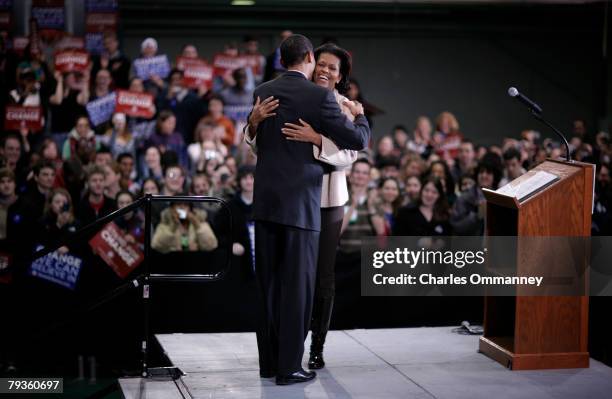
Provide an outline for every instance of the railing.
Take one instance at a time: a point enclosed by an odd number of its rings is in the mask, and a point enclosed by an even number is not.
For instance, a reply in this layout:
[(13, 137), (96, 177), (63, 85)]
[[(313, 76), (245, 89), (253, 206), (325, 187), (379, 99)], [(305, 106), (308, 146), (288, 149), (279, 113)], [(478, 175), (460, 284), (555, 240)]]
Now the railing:
[[(141, 344), (142, 352), (142, 376), (147, 377), (151, 375), (151, 371), (148, 367), (148, 354), (150, 333), (149, 329), (150, 323), (150, 285), (154, 282), (213, 282), (223, 279), (229, 271), (232, 255), (232, 221), (231, 212), (226, 202), (218, 198), (201, 196), (165, 196), (148, 194), (128, 205), (87, 225), (71, 235), (59, 238), (52, 244), (34, 253), (33, 260), (44, 256), (64, 246), (70, 245), (70, 241), (97, 231), (106, 224), (130, 212), (143, 208), (145, 217), (144, 242), (144, 257), (141, 267), (142, 273), (130, 281), (106, 293), (84, 308), (84, 312), (88, 312), (115, 297), (133, 288), (142, 287), (143, 310), (143, 339)], [(205, 274), (150, 274), (151, 246), (152, 204), (156, 202), (218, 203), (227, 212), (228, 218), (227, 234), (229, 239), (226, 251), (226, 261), (224, 267), (217, 272)], [(175, 376), (180, 374), (180, 370), (178, 372), (164, 371), (168, 374)]]

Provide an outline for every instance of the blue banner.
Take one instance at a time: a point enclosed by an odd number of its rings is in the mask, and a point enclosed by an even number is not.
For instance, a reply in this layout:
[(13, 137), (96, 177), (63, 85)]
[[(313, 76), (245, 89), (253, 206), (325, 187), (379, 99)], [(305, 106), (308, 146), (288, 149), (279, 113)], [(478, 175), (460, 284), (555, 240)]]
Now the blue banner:
[(88, 12), (114, 12), (118, 11), (118, 0), (86, 0), (85, 5), (85, 10)]
[(247, 118), (253, 107), (254, 106), (250, 105), (225, 105), (223, 111), (224, 114), (235, 122), (246, 122)]
[(86, 33), (85, 38), (85, 48), (90, 54), (95, 55), (100, 55), (104, 51), (103, 40), (103, 33), (100, 32), (96, 33)]
[(115, 109), (116, 99), (116, 93), (112, 91), (112, 93), (88, 103), (86, 107), (91, 123), (95, 126), (97, 126), (109, 120), (110, 120)]
[(49, 29), (64, 30), (65, 24), (65, 13), (63, 7), (32, 7), (31, 12), (32, 18), (36, 19), (38, 24), (39, 29)]
[(155, 57), (145, 58), (139, 58), (134, 60), (133, 66), (137, 76), (142, 79), (145, 80), (149, 79), (151, 76), (156, 75), (161, 78), (165, 78), (169, 75), (170, 71), (170, 65), (168, 59), (166, 55), (160, 55)]
[(35, 260), (30, 266), (29, 271), (29, 275), (36, 277), (55, 283), (69, 289), (74, 290), (83, 264), (82, 258), (70, 253), (59, 254), (58, 250)]

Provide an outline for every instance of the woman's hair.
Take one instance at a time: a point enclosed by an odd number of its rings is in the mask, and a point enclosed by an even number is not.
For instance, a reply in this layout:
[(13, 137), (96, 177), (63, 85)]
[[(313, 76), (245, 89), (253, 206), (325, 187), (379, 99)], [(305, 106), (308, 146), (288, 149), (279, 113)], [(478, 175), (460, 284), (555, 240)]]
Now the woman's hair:
[(59, 159), (61, 159), (61, 153), (58, 147), (56, 142), (52, 139), (51, 138), (47, 138), (42, 141), (42, 142), (39, 147), (38, 153), (40, 156), (42, 158), (45, 151), (50, 145), (54, 145), (56, 147), (57, 157)]
[(437, 116), (436, 121), (436, 130), (440, 132), (440, 127), (444, 119), (449, 119), (450, 121), (450, 127), (452, 132), (460, 131), (459, 130), (459, 124), (455, 116), (451, 112), (445, 111), (444, 111)]
[(131, 197), (132, 202), (136, 199), (134, 194), (131, 192), (127, 190), (123, 190), (123, 189), (117, 193), (115, 197), (115, 201), (119, 201), (118, 200), (121, 195), (127, 195)]
[(400, 175), (403, 182), (408, 178), (407, 171), (408, 166), (413, 163), (418, 163), (420, 170), (420, 175), (415, 177), (420, 178), (421, 176), (426, 169), (426, 164), (421, 156), (413, 152), (408, 151), (402, 158), (400, 164)]
[(391, 177), (387, 177), (385, 178), (380, 180), (378, 188), (379, 188), (379, 194), (382, 200), (382, 194), (381, 192), (383, 187), (387, 181), (391, 181), (394, 182), (398, 191), (398, 195), (396, 199), (392, 202), (393, 215), (396, 215), (398, 210), (402, 204), (403, 198), (401, 187), (399, 181), (395, 178)]
[(74, 220), (74, 211), (71, 196), (67, 190), (63, 188), (54, 188), (51, 192), (47, 199), (45, 203), (44, 214), (46, 217), (51, 216), (52, 211), (51, 207), (51, 203), (52, 203), (55, 196), (59, 194), (59, 195), (63, 195), (66, 199), (69, 207), (68, 212), (70, 213), (71, 217), (69, 222), (72, 223)]
[(497, 189), (503, 175), (503, 167), (501, 159), (498, 155), (492, 152), (487, 152), (478, 163), (477, 167), (475, 168), (474, 175), (474, 180), (478, 183), (478, 175), (481, 170), (486, 170), (493, 174), (493, 190)]
[(159, 182), (155, 179), (151, 177), (149, 177), (143, 181), (140, 196), (144, 196), (145, 195), (144, 190), (144, 188), (147, 182), (150, 181), (154, 183), (157, 188), (158, 192), (161, 192), (161, 186)]
[(170, 110), (165, 109), (159, 112), (159, 114), (157, 118), (156, 126), (156, 130), (158, 133), (161, 129), (161, 124), (163, 123), (171, 117), (173, 117), (176, 115)]
[(434, 186), (439, 195), (434, 205), (433, 210), (433, 219), (437, 221), (444, 221), (448, 220), (450, 212), (450, 207), (447, 198), (445, 194), (443, 185), (441, 180), (432, 176), (428, 176), (422, 183), (421, 189), (419, 195), (418, 206), (422, 205), (422, 193), (426, 186), (430, 183)]
[(200, 137), (202, 133), (205, 129), (213, 129), (218, 125), (211, 121), (200, 121), (196, 126), (194, 130), (194, 138), (193, 142), (196, 143), (202, 143), (201, 137)]
[[(118, 131), (117, 133), (126, 135), (131, 137), (132, 135), (129, 129), (129, 127), (124, 113), (124, 125), (122, 131)], [(112, 124), (111, 127), (108, 129), (107, 134), (112, 134), (114, 127)], [(112, 117), (111, 118), (111, 124), (115, 117), (117, 113), (113, 113)]]
[(446, 188), (446, 195), (449, 196), (453, 194), (455, 190), (455, 182), (449, 167), (445, 161), (440, 160), (436, 160), (431, 163), (429, 168), (426, 173), (427, 178), (428, 177), (432, 176), (433, 166), (437, 164), (442, 165), (445, 175), (445, 179), (444, 186), (442, 186)]
[(121, 168), (118, 162), (113, 160), (108, 166), (112, 169), (115, 174), (120, 175), (121, 175)]
[(340, 68), (341, 80), (335, 85), (339, 93), (344, 94), (348, 90), (350, 73), (352, 68), (352, 57), (347, 51), (332, 43), (326, 43), (315, 49), (315, 60), (318, 60), (321, 54), (326, 53), (336, 56), (340, 61)]
[(0, 169), (0, 179), (4, 178), (8, 178), (14, 182), (15, 182), (15, 175), (13, 171), (9, 168), (7, 167), (3, 167), (1, 168)]

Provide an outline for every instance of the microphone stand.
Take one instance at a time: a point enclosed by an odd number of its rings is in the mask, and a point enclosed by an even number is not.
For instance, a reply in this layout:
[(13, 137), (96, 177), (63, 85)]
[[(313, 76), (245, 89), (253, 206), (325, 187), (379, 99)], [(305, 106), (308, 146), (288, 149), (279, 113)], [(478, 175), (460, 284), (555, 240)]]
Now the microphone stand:
[(536, 119), (547, 126), (555, 132), (562, 140), (565, 146), (566, 152), (566, 160), (567, 162), (571, 162), (569, 144), (565, 136), (556, 128), (542, 117), (540, 113), (537, 112), (533, 109), (531, 109), (531, 112), (535, 119)]

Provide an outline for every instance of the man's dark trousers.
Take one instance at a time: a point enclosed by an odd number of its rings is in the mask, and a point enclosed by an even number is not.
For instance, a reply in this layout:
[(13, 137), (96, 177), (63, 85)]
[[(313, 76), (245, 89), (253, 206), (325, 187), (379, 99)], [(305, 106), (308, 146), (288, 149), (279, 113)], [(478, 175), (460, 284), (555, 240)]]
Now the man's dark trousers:
[(304, 344), (309, 328), (312, 310), (316, 273), (316, 264), (319, 241), (319, 232), (271, 222), (255, 221), (256, 273), (260, 291), (265, 305), (264, 317), (258, 329), (258, 345), (261, 369), (270, 372), (274, 372), (278, 375), (287, 375), (302, 369), (301, 364), (304, 351)]

